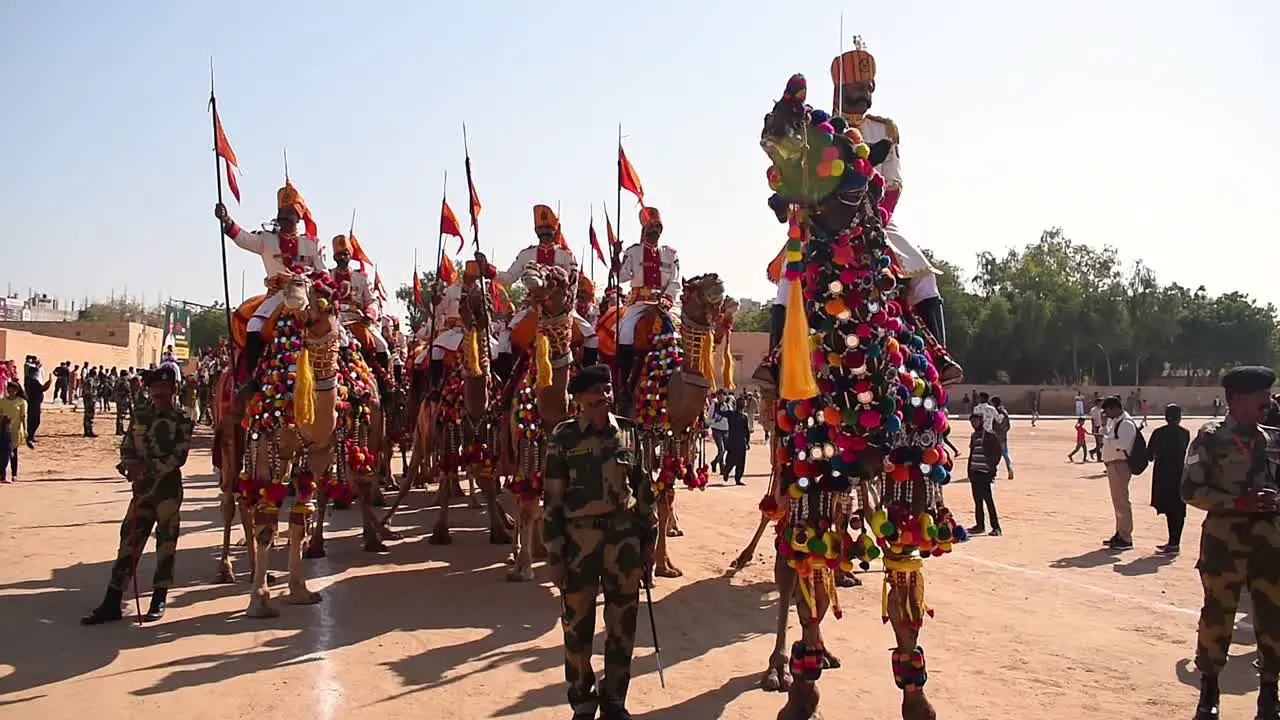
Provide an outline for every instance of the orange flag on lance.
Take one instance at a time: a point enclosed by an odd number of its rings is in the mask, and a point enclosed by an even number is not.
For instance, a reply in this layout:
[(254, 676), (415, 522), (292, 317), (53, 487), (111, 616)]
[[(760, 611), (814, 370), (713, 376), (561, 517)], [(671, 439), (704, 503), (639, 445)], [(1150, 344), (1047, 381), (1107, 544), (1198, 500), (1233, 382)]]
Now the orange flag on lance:
[(361, 262), (361, 269), (364, 270), (365, 266), (373, 264), (367, 255), (363, 250), (354, 233), (349, 233), (349, 242), (351, 250), (351, 259)]
[(440, 229), (441, 234), (459, 238), (459, 245), (458, 252), (461, 252), (463, 245), (463, 237), (461, 229), (455, 214), (445, 199), (442, 202)]
[(606, 228), (608, 241), (612, 251), (620, 251), (620, 242), (614, 231), (606, 207), (605, 211), (606, 219)]
[(639, 178), (634, 168), (629, 161), (621, 144), (619, 142), (618, 151), (618, 165), (619, 177), (618, 182), (620, 187), (634, 194), (637, 198), (640, 204), (643, 204), (643, 189)]
[(236, 201), (240, 202), (241, 197), (236, 176), (238, 169), (238, 162), (235, 154), (226, 136), (218, 114), (214, 109), (214, 118), (216, 142), (216, 155), (225, 162), (227, 184)]
[[(597, 234), (594, 228), (594, 221), (592, 217), (589, 226), (589, 237), (590, 243), (596, 255), (599, 259), (601, 263), (607, 265), (607, 261), (598, 240)], [(609, 234), (612, 235), (612, 228), (609, 229)]]
[[(447, 286), (455, 283), (458, 279), (458, 273), (454, 264), (447, 254), (442, 256), (441, 262), (438, 270), (437, 277), (443, 285)], [(447, 203), (444, 207), (448, 208)]]
[(423, 307), (424, 302), (423, 299), (421, 283), (421, 277), (415, 268), (413, 286), (413, 297), (416, 307)]

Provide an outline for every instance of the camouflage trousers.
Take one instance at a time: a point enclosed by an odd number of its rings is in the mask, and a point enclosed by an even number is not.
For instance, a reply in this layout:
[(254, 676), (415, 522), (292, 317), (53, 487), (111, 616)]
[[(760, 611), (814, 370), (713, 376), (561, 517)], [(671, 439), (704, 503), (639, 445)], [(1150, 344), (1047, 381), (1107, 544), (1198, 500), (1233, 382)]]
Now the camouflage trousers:
[[(562, 557), (566, 567), (566, 580), (562, 598), (563, 605), (562, 624), (565, 652), (565, 669), (569, 704), (575, 714), (594, 714), (600, 705), (621, 709), (624, 705), (630, 681), (643, 567), (641, 533), (638, 525), (627, 519), (604, 517), (568, 520)], [(595, 673), (591, 665), (592, 645), (595, 629), (597, 595), (602, 588), (604, 596), (604, 619), (606, 634), (604, 650), (604, 677), (597, 693)]]
[(120, 542), (116, 560), (112, 568), (109, 587), (122, 592), (133, 574), (135, 553), (140, 557), (154, 528), (156, 540), (156, 563), (152, 588), (170, 588), (174, 581), (175, 558), (180, 522), (180, 508), (183, 497), (180, 479), (161, 479), (149, 494), (137, 498), (120, 524)]
[(118, 401), (116, 405), (115, 413), (116, 435), (125, 435), (127, 423), (130, 415), (130, 411), (127, 403)]
[(86, 436), (94, 434), (94, 422), (96, 410), (94, 402), (91, 398), (85, 400), (83, 406), (83, 431)]
[(1251, 594), (1260, 673), (1263, 680), (1274, 682), (1280, 673), (1280, 515), (1213, 514), (1206, 517), (1203, 526), (1198, 567), (1205, 595), (1198, 626), (1196, 662), (1201, 672), (1211, 675), (1220, 674), (1226, 664), (1241, 592), (1247, 588)]

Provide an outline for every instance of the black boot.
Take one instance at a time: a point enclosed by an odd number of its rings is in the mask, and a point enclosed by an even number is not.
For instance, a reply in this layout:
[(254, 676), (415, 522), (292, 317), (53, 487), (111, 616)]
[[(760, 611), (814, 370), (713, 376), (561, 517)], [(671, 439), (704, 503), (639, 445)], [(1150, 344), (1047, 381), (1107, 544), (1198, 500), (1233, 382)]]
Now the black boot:
[(929, 297), (916, 304), (913, 309), (933, 336), (942, 346), (946, 346), (945, 316), (943, 308), (943, 300), (939, 297)]
[(492, 370), (504, 386), (509, 380), (514, 363), (514, 355), (509, 352), (498, 353), (492, 364)]
[(166, 608), (167, 592), (167, 588), (154, 588), (152, 594), (149, 608), (143, 619), (144, 622), (154, 622), (160, 620), (164, 615)]
[[(1200, 694), (1194, 720), (1219, 720), (1219, 688), (1217, 675), (1203, 674), (1201, 678)], [(1261, 707), (1261, 697), (1259, 703)]]
[(1280, 692), (1275, 680), (1261, 682), (1257, 704), (1257, 712), (1255, 720), (1280, 720)]
[(625, 405), (629, 403), (634, 385), (632, 380), (634, 372), (635, 352), (634, 345), (618, 345), (617, 352), (618, 381), (621, 387), (614, 389)]
[(597, 348), (583, 347), (582, 350), (582, 366), (586, 367), (597, 364), (599, 360), (599, 352)]
[(786, 306), (775, 304), (770, 307), (769, 352), (753, 372), (752, 379), (767, 386), (777, 387), (778, 382), (778, 366), (774, 359), (774, 352), (780, 344), (786, 319)]
[(248, 332), (245, 339), (244, 356), (247, 380), (240, 388), (238, 394), (239, 398), (246, 401), (258, 390), (258, 383), (256, 379), (256, 370), (264, 352), (265, 342), (260, 332)]
[(428, 394), (429, 396), (441, 391), (445, 367), (443, 360), (431, 359), (428, 374)]
[(96, 625), (120, 620), (123, 616), (121, 608), (122, 591), (109, 588), (106, 592), (101, 604), (81, 619), (81, 625)]

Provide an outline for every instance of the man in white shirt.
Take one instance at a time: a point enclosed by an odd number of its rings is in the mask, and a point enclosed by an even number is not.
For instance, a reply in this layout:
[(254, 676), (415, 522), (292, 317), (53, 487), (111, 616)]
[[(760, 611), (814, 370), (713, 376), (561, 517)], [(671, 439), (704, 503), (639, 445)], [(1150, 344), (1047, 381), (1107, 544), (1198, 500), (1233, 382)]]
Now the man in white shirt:
[(1101, 398), (1095, 398), (1094, 404), (1089, 413), (1091, 421), (1091, 433), (1094, 438), (1094, 447), (1090, 454), (1092, 454), (1096, 460), (1101, 461), (1102, 443), (1102, 439), (1104, 431), (1105, 419)]
[(989, 394), (985, 392), (977, 393), (978, 403), (973, 406), (972, 414), (981, 415), (983, 419), (984, 430), (988, 432), (994, 432), (994, 422), (999, 412), (990, 402)]
[(1102, 401), (1101, 407), (1105, 416), (1110, 420), (1103, 437), (1102, 456), (1108, 481), (1115, 517), (1115, 534), (1103, 543), (1114, 549), (1123, 550), (1132, 548), (1133, 517), (1129, 494), (1129, 484), (1132, 477), (1129, 464), (1129, 456), (1134, 444), (1137, 432), (1136, 424), (1128, 413), (1124, 411), (1122, 403), (1118, 396), (1110, 396)]

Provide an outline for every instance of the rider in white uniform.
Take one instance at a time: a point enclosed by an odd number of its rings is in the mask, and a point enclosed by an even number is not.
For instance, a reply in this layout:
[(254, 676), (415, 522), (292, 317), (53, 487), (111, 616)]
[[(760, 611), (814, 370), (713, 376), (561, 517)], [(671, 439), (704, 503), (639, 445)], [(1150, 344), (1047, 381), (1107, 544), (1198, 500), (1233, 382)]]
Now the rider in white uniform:
[(630, 378), (635, 357), (634, 346), (636, 327), (647, 306), (659, 305), (674, 315), (673, 305), (681, 289), (681, 280), (678, 257), (674, 248), (658, 244), (663, 228), (659, 210), (651, 207), (645, 207), (640, 210), (641, 242), (628, 247), (623, 254), (619, 271), (619, 281), (630, 283), (630, 294), (621, 321), (617, 355), (620, 377)]

